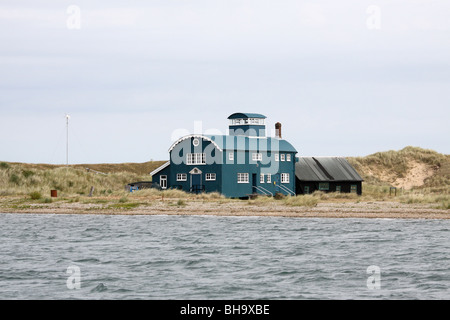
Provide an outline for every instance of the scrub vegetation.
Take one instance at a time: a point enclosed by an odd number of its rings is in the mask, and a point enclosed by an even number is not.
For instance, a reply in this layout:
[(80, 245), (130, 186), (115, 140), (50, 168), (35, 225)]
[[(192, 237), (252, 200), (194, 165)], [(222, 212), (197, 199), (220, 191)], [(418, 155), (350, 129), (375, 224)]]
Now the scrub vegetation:
[[(129, 183), (139, 181), (150, 181), (149, 172), (162, 165), (165, 161), (153, 161), (144, 163), (104, 164), (59, 166), (55, 165), (0, 162), (0, 207), (9, 208), (30, 208), (38, 206), (55, 205), (62, 202), (89, 206), (93, 210), (105, 208), (110, 209), (124, 210), (161, 203), (167, 200), (177, 208), (189, 207), (190, 203), (199, 202), (213, 202), (219, 205), (244, 200), (228, 199), (218, 193), (212, 193), (193, 195), (180, 190), (170, 190), (144, 189), (130, 193), (125, 187)], [(398, 151), (379, 152), (365, 157), (351, 157), (347, 158), (364, 179), (362, 196), (349, 193), (332, 193), (316, 192), (310, 195), (269, 197), (260, 196), (245, 201), (249, 206), (282, 205), (289, 207), (314, 207), (321, 203), (329, 203), (385, 201), (392, 201), (405, 204), (419, 204), (430, 205), (434, 208), (450, 209), (450, 156), (441, 154), (434, 151), (413, 147), (407, 147)], [(57, 190), (57, 198), (50, 198), (51, 190)], [(89, 196), (92, 187), (94, 188), (91, 196)]]

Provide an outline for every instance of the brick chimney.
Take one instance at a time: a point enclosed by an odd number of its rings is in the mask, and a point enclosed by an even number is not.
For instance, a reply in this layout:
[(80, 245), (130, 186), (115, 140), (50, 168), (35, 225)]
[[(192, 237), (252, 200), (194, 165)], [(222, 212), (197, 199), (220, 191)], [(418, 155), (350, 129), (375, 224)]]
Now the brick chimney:
[(276, 137), (281, 139), (282, 138), (281, 129), (281, 123), (279, 122), (278, 121), (275, 125), (275, 135)]

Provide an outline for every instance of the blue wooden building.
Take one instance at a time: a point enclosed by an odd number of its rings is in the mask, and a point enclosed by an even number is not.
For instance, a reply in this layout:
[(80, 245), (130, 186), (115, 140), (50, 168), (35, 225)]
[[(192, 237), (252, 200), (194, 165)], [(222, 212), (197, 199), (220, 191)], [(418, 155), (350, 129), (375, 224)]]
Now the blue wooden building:
[(297, 151), (289, 142), (281, 138), (281, 124), (276, 123), (276, 137), (266, 137), (265, 115), (253, 113), (234, 113), (228, 117), (229, 123), (229, 135), (187, 135), (175, 141), (169, 149), (170, 160), (151, 173), (153, 182), (159, 185), (161, 189), (175, 188), (190, 192), (218, 192), (228, 197), (238, 198), (247, 197), (252, 194), (274, 195), (280, 193), (287, 195), (295, 195), (296, 180), (295, 167)]

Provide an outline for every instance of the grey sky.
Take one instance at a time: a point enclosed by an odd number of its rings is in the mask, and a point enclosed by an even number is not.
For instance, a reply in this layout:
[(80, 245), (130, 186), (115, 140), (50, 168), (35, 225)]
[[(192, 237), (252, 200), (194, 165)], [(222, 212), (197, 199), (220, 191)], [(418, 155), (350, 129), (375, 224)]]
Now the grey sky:
[[(331, 155), (356, 156), (413, 145), (449, 154), (450, 56), (450, 2), (445, 0), (347, 1), (232, 0), (98, 1), (1, 1), (0, 13), (0, 161), (65, 163), (65, 112), (70, 114), (70, 163), (131, 162), (167, 159), (173, 133), (176, 129), (194, 130), (194, 121), (202, 121), (203, 130), (214, 128), (226, 133), (228, 115), (235, 112), (253, 112), (266, 114), (269, 132), (277, 120), (283, 124), (283, 136), (295, 146), (301, 155)], [(71, 4), (80, 9), (80, 29), (73, 29), (74, 13), (68, 9)]]

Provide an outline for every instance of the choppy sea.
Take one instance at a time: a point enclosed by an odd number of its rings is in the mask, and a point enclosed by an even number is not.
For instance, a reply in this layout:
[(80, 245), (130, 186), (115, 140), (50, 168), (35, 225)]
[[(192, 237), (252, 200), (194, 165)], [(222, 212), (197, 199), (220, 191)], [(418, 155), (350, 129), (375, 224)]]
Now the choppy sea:
[(249, 299), (450, 299), (450, 220), (388, 219), (355, 219), (250, 217), (186, 216), (23, 214), (0, 214), (0, 299)]

